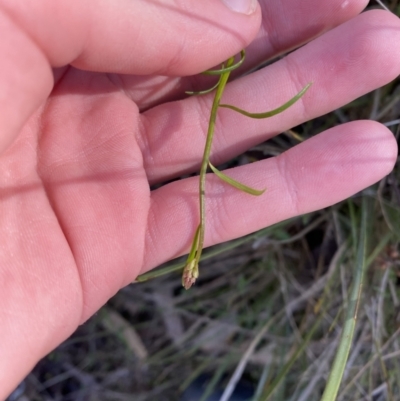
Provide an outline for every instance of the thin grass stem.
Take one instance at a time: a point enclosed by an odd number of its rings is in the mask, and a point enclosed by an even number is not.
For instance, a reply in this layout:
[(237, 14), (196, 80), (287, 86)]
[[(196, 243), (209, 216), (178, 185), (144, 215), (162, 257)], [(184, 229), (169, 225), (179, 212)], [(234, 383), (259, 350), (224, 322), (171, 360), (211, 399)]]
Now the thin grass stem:
[(367, 198), (364, 196), (362, 200), (362, 212), (360, 233), (357, 248), (357, 255), (354, 272), (354, 279), (347, 308), (346, 319), (344, 325), (340, 342), (327, 383), (321, 401), (335, 401), (337, 396), (344, 372), (352, 343), (356, 324), (358, 311), (361, 298), (362, 289), (364, 276), (366, 268), (366, 253), (368, 216), (369, 210)]

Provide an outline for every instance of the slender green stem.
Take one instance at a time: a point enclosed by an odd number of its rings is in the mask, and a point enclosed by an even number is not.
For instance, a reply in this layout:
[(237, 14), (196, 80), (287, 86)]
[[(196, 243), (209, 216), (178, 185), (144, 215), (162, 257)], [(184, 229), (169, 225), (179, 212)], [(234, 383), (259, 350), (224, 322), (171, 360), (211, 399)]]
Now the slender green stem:
[[(205, 146), (200, 170), (199, 187), (200, 222), (195, 235), (191, 246), (191, 250), (186, 261), (182, 277), (182, 285), (187, 289), (191, 287), (198, 277), (199, 273), (198, 267), (201, 257), (202, 251), (204, 244), (206, 216), (205, 205), (206, 176), (208, 165), (218, 177), (227, 183), (242, 191), (252, 195), (258, 196), (264, 193), (265, 189), (259, 190), (249, 187), (231, 178), (218, 170), (210, 164), (210, 155), (215, 128), (217, 113), (219, 107), (226, 107), (252, 118), (266, 118), (271, 117), (282, 112), (288, 108), (301, 98), (311, 85), (310, 83), (305, 87), (295, 96), (283, 105), (276, 109), (263, 113), (250, 113), (234, 106), (220, 104), (220, 101), (231, 72), (243, 63), (245, 56), (245, 51), (241, 50), (241, 58), (235, 65), (233, 57), (229, 58), (226, 63), (220, 70), (210, 70), (203, 73), (209, 75), (220, 75), (219, 82), (210, 90), (217, 89), (214, 98), (211, 110)], [(209, 93), (209, 90), (192, 93), (202, 94)]]
[[(200, 217), (200, 223), (197, 229), (192, 245), (191, 250), (187, 259), (182, 278), (182, 285), (188, 290), (198, 277), (198, 267), (201, 256), (204, 243), (205, 231), (205, 224), (206, 220), (205, 213), (205, 199), (206, 177), (207, 170), (209, 163), (211, 148), (215, 129), (215, 125), (219, 104), (225, 87), (229, 78), (231, 68), (234, 64), (234, 57), (231, 57), (226, 64), (226, 68), (222, 71), (216, 90), (211, 110), (208, 129), (204, 151), (200, 170), (199, 189)], [(242, 60), (244, 57), (244, 52), (242, 55)]]
[(354, 335), (358, 312), (361, 299), (363, 283), (366, 269), (366, 254), (368, 231), (368, 219), (371, 214), (371, 210), (372, 206), (365, 196), (362, 198), (362, 206), (361, 227), (359, 231), (359, 239), (357, 245), (356, 261), (354, 271), (354, 277), (346, 314), (346, 319), (343, 328), (340, 342), (336, 354), (321, 401), (336, 401), (338, 393), (345, 369)]
[[(223, 92), (230, 75), (230, 70), (222, 74), (214, 99), (210, 115), (209, 124), (205, 147), (200, 171), (199, 190), (200, 212), (200, 225), (198, 245), (196, 256), (196, 266), (199, 263), (204, 242), (205, 228), (205, 193), (206, 175), (210, 157), (211, 147), (215, 129), (216, 118), (219, 105)], [(227, 67), (230, 67), (234, 61), (234, 56), (227, 61)]]

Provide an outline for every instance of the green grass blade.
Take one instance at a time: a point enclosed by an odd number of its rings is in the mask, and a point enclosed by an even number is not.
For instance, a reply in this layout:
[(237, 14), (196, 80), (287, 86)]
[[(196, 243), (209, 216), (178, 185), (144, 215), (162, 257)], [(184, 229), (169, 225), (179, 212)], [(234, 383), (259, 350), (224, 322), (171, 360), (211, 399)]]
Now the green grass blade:
[[(187, 91), (184, 93), (191, 96), (202, 95), (210, 93), (218, 87), (220, 83), (221, 79), (221, 77), (220, 76), (216, 84), (210, 88), (205, 90), (199, 91)], [(224, 68), (224, 65), (222, 65), (222, 68)]]
[(191, 249), (188, 256), (187, 263), (194, 259), (196, 254), (197, 245), (198, 241), (200, 227), (198, 225), (198, 228), (196, 230), (193, 241), (191, 247)]
[(362, 202), (362, 210), (361, 225), (357, 250), (356, 262), (354, 272), (354, 278), (347, 308), (346, 319), (343, 329), (340, 342), (327, 383), (325, 390), (320, 401), (332, 401), (336, 400), (350, 350), (354, 334), (358, 311), (362, 290), (363, 280), (366, 268), (366, 255), (367, 233), (368, 217), (369, 211), (367, 198), (364, 196)]
[(268, 118), (278, 114), (286, 110), (301, 98), (306, 92), (310, 87), (313, 83), (309, 83), (296, 95), (291, 99), (287, 102), (281, 106), (273, 110), (261, 113), (251, 113), (241, 109), (235, 106), (226, 104), (220, 104), (219, 107), (229, 108), (239, 113), (251, 118), (260, 119)]
[(399, 240), (400, 238), (400, 209), (396, 206), (390, 203), (383, 199), (380, 195), (379, 197), (378, 197), (382, 212), (385, 221), (389, 229), (396, 235)]
[(241, 59), (236, 63), (230, 66), (224, 67), (220, 68), (222, 69), (214, 70), (208, 70), (201, 73), (204, 75), (221, 75), (234, 70), (240, 67), (243, 63), (245, 59), (245, 50), (240, 51)]
[(266, 190), (266, 188), (262, 190), (258, 190), (245, 185), (237, 181), (230, 177), (229, 177), (220, 171), (209, 162), (209, 165), (212, 171), (222, 180), (232, 186), (244, 192), (255, 196), (259, 196), (263, 194)]
[(353, 199), (349, 198), (347, 201), (349, 208), (349, 212), (351, 223), (351, 232), (353, 247), (356, 253), (357, 239), (357, 235), (358, 237), (357, 230), (357, 220), (354, 203)]
[(229, 358), (225, 358), (221, 365), (214, 374), (212, 378), (208, 384), (204, 392), (199, 401), (206, 401), (210, 399), (210, 396), (213, 391), (221, 380), (222, 376), (224, 375), (227, 370), (229, 363)]
[(321, 323), (323, 316), (322, 312), (315, 322), (312, 327), (307, 333), (306, 337), (304, 338), (302, 342), (291, 357), (285, 364), (282, 368), (280, 372), (274, 380), (268, 387), (266, 391), (259, 399), (259, 401), (268, 401), (272, 395), (278, 388), (282, 383), (285, 378), (286, 378), (289, 371), (298, 358), (303, 354), (307, 347), (314, 334), (319, 327)]

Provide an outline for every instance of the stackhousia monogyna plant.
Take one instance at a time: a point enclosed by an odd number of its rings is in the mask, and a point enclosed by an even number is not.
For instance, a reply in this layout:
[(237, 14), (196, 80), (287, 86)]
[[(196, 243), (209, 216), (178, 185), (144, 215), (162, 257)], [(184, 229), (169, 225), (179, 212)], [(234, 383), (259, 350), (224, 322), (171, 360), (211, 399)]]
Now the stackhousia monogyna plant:
[(208, 167), (222, 180), (228, 184), (238, 189), (251, 195), (258, 196), (262, 195), (266, 189), (258, 190), (245, 185), (229, 177), (220, 171), (210, 163), (210, 155), (214, 133), (217, 112), (219, 107), (228, 108), (249, 117), (259, 119), (271, 117), (280, 113), (287, 109), (303, 96), (312, 83), (307, 84), (297, 95), (281, 106), (273, 110), (262, 113), (250, 113), (234, 106), (220, 103), (223, 93), (231, 72), (239, 67), (243, 64), (245, 57), (245, 51), (241, 50), (241, 59), (235, 64), (234, 57), (229, 58), (218, 70), (209, 70), (202, 73), (206, 75), (214, 75), (219, 76), (218, 82), (211, 88), (207, 90), (196, 92), (187, 92), (187, 94), (194, 95), (200, 95), (216, 91), (211, 109), (207, 136), (200, 170), (199, 187), (200, 221), (194, 235), (189, 254), (183, 271), (182, 280), (182, 284), (187, 290), (191, 287), (199, 276), (199, 264), (203, 248), (204, 242), (206, 219), (205, 213), (206, 179), (206, 175)]

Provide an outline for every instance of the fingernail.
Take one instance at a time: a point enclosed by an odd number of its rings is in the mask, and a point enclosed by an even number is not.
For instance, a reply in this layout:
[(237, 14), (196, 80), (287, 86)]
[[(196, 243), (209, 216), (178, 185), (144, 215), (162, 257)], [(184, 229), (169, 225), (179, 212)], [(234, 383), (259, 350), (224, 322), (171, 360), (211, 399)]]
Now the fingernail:
[(257, 0), (222, 0), (225, 5), (233, 11), (236, 12), (248, 15), (252, 14), (256, 10), (257, 6)]

